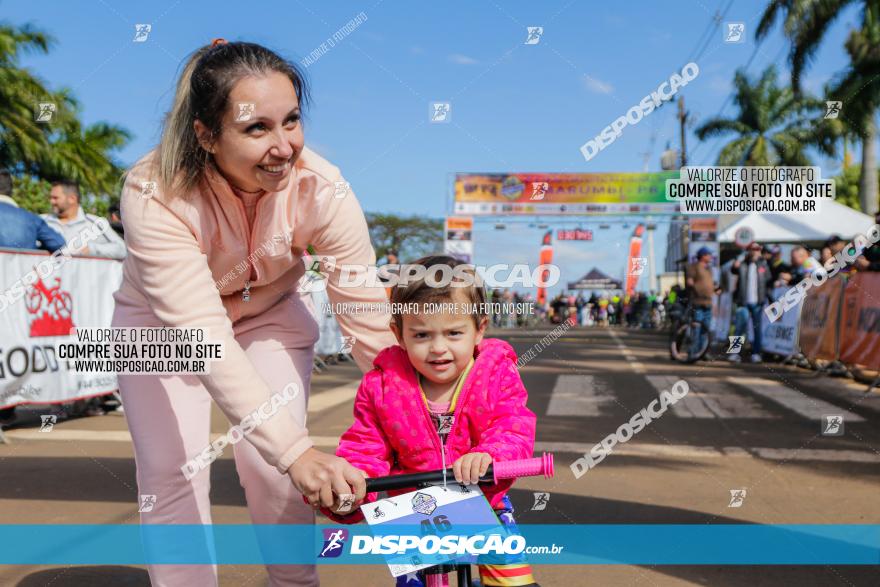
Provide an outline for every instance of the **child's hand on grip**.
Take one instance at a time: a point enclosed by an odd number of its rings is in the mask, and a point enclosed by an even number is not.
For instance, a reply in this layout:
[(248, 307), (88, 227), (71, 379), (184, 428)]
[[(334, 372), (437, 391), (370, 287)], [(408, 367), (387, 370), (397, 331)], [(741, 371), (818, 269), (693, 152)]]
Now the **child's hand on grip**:
[(488, 453), (478, 452), (474, 452), (463, 455), (453, 465), (453, 472), (457, 482), (463, 484), (475, 484), (479, 482), (480, 477), (486, 474), (489, 466), (492, 462), (492, 457)]

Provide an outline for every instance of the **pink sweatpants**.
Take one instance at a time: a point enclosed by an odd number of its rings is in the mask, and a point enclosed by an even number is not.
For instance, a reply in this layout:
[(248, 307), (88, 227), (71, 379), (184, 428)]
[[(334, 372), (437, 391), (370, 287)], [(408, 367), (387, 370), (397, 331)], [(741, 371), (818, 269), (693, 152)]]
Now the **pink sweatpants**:
[[(139, 495), (156, 495), (153, 511), (141, 513), (141, 524), (210, 524), (210, 470), (203, 470), (187, 481), (180, 467), (209, 445), (212, 400), (197, 376), (153, 376), (119, 375), (119, 384), (135, 452)], [(236, 339), (274, 394), (293, 381), (304, 391), (286, 405), (300, 424), (305, 425), (314, 344), (318, 337), (317, 324), (296, 293), (258, 316), (242, 320), (234, 325)], [(315, 524), (314, 513), (291, 483), (290, 479), (265, 462), (246, 438), (233, 447), (236, 470), (245, 493), (252, 524)], [(148, 572), (155, 587), (209, 587), (218, 585), (216, 565), (151, 565)], [(318, 575), (315, 565), (267, 565), (271, 586), (318, 586)], [(147, 309), (117, 305), (113, 326), (162, 326), (156, 317)], [(312, 546), (291, 544), (290, 549)]]

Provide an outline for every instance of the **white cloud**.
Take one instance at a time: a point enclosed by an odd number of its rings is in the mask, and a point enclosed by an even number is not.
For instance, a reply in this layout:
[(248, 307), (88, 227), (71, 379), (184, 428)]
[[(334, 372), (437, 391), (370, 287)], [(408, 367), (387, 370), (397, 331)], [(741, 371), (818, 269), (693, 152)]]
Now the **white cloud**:
[(463, 65), (473, 65), (479, 63), (477, 60), (465, 55), (459, 54), (453, 54), (449, 56), (449, 60), (456, 64)]
[(590, 76), (584, 75), (584, 83), (587, 89), (592, 92), (602, 94), (611, 94), (614, 90), (613, 86), (609, 83)]

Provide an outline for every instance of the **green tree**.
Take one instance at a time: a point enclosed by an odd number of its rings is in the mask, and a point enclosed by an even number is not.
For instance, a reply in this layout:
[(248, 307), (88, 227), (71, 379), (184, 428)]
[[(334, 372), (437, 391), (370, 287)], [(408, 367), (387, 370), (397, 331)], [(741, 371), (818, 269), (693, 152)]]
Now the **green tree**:
[(49, 203), (49, 194), (51, 186), (48, 181), (39, 179), (28, 175), (22, 175), (13, 178), (13, 191), (12, 196), (20, 208), (28, 210), (36, 214), (50, 213), (51, 209)]
[(41, 126), (35, 122), (34, 109), (38, 96), (43, 97), (49, 95), (42, 83), (27, 71), (18, 67), (18, 59), (22, 54), (34, 52), (48, 53), (52, 38), (28, 25), (16, 28), (4, 23), (0, 23), (0, 165), (13, 171), (19, 170), (21, 165), (36, 161), (47, 146), (47, 134)]
[[(131, 139), (130, 133), (121, 127), (103, 121), (85, 127), (80, 120), (80, 106), (69, 90), (50, 91), (44, 83), (19, 65), (20, 56), (30, 52), (47, 53), (53, 42), (51, 37), (29, 25), (17, 27), (0, 22), (0, 166), (8, 169), (22, 181), (17, 182), (27, 209), (45, 212), (49, 203), (39, 201), (39, 195), (45, 191), (46, 184), (28, 182), (26, 178), (49, 180), (64, 178), (78, 182), (84, 195), (84, 207), (96, 213), (105, 212), (112, 200), (117, 199), (123, 168), (114, 155)], [(38, 120), (41, 109), (40, 104), (51, 104), (43, 120)]]
[(735, 118), (712, 118), (695, 130), (700, 141), (717, 136), (738, 135), (723, 147), (719, 154), (717, 164), (728, 166), (766, 166), (777, 165), (806, 166), (812, 164), (806, 152), (808, 147), (813, 147), (830, 156), (834, 156), (836, 135), (841, 132), (842, 126), (837, 120), (824, 120), (825, 104), (809, 96), (796, 97), (791, 89), (777, 85), (777, 71), (772, 65), (753, 83), (742, 70), (736, 72), (734, 79), (735, 103), (739, 110)]
[(800, 79), (834, 22), (844, 9), (854, 5), (860, 8), (860, 28), (851, 30), (845, 46), (850, 58), (850, 65), (832, 88), (829, 99), (843, 101), (842, 114), (858, 131), (862, 144), (862, 163), (859, 184), (860, 206), (865, 213), (873, 214), (880, 207), (877, 173), (877, 129), (875, 117), (880, 104), (880, 3), (876, 0), (772, 0), (763, 14), (756, 33), (758, 39), (764, 38), (779, 17), (783, 22), (783, 30), (791, 45), (789, 56), (792, 86), (796, 94), (800, 92)]
[[(850, 207), (856, 210), (861, 210), (860, 190), (861, 172), (861, 165), (852, 165), (842, 170), (841, 173), (834, 177), (836, 194), (835, 201)], [(877, 175), (880, 182), (880, 171)]]
[(410, 262), (424, 255), (441, 253), (443, 249), (443, 220), (430, 218), (416, 215), (406, 217), (393, 214), (375, 213), (365, 213), (372, 241), (378, 259), (383, 257), (392, 249), (397, 250), (401, 262)]

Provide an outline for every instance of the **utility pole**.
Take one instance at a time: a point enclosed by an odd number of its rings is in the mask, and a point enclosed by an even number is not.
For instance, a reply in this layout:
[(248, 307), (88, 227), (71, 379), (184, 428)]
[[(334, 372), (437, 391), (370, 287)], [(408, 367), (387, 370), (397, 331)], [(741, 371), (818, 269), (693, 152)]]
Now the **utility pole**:
[(680, 136), (681, 150), (681, 166), (683, 167), (687, 166), (686, 137), (686, 128), (687, 114), (684, 107), (684, 96), (680, 94), (678, 102), (678, 116), (680, 123), (680, 130), (681, 138)]

